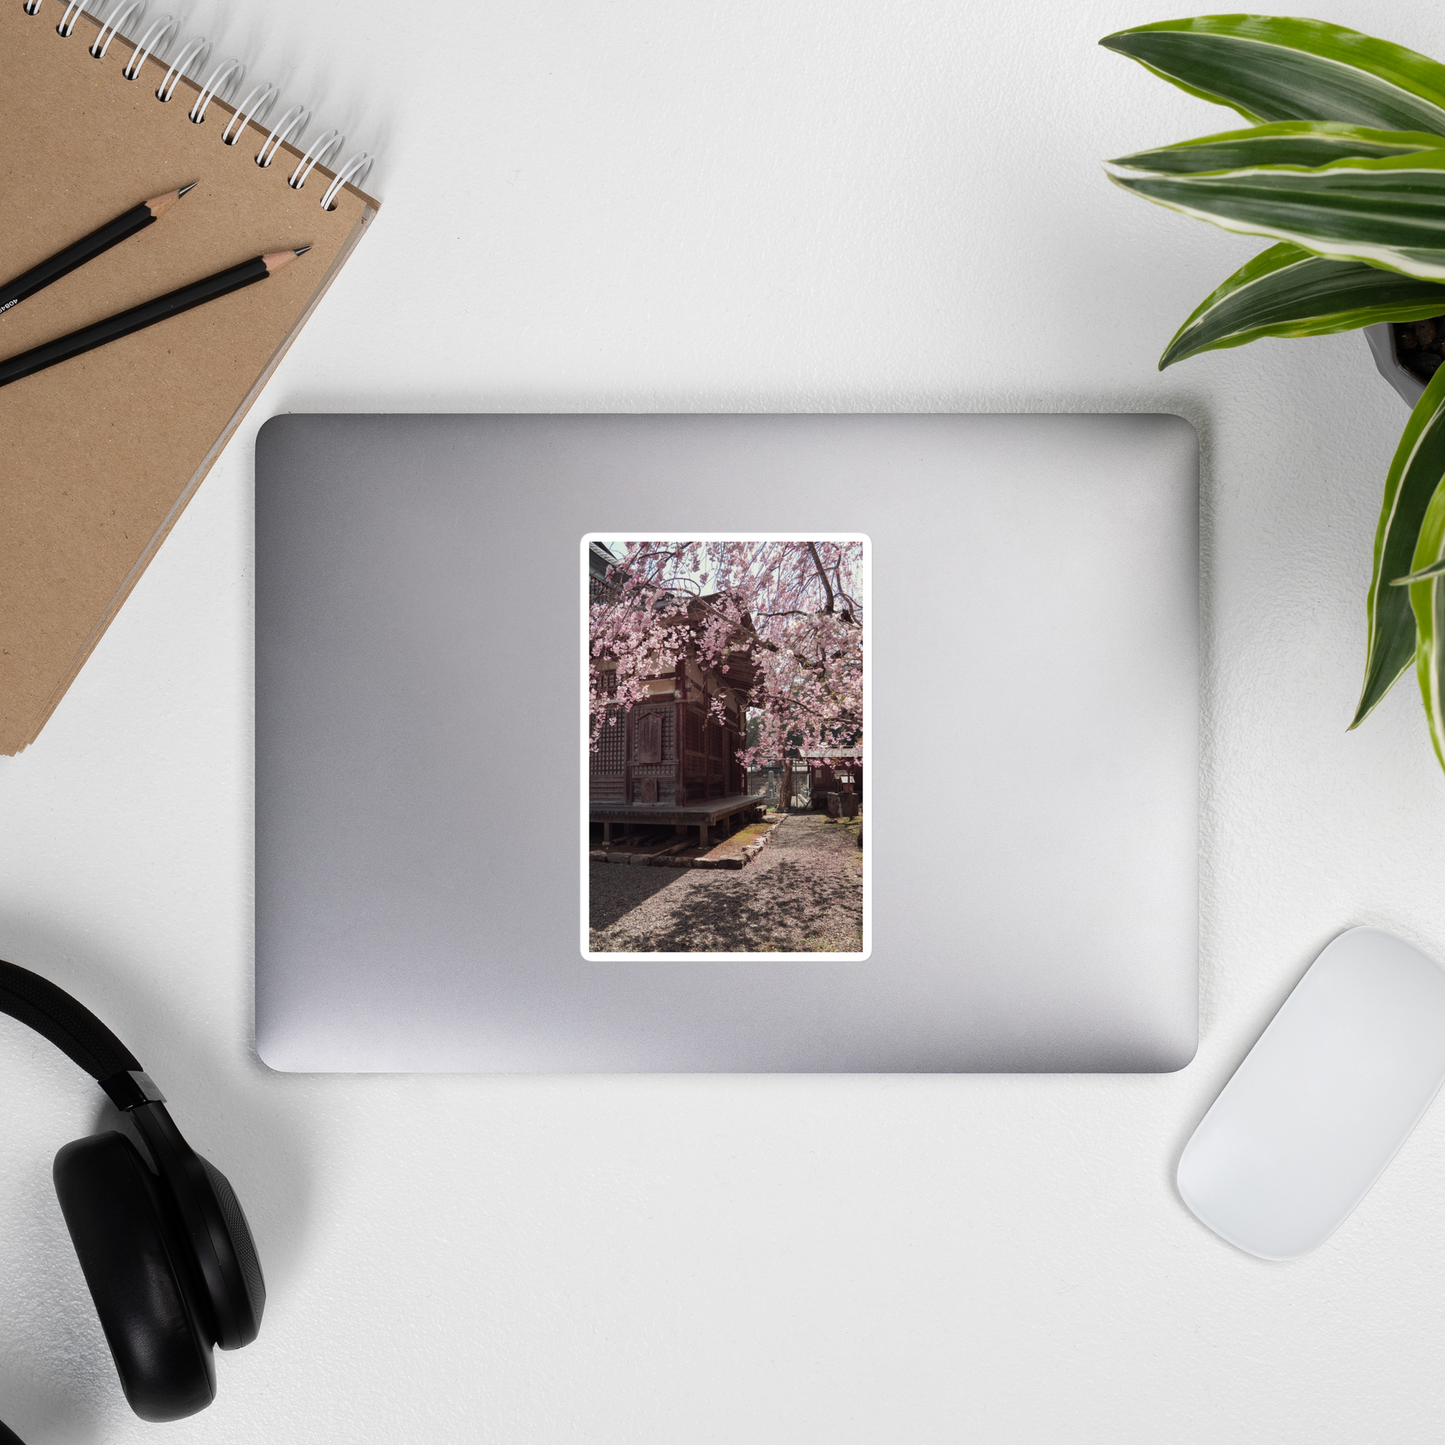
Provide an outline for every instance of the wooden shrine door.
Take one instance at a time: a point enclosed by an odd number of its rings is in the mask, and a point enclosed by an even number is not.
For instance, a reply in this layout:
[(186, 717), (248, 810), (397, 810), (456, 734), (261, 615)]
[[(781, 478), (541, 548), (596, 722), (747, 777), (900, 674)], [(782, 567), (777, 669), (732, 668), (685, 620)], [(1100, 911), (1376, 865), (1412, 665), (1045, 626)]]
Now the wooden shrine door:
[[(658, 710), (648, 710), (638, 717), (634, 735), (634, 761), (640, 767), (653, 768), (662, 763), (663, 749), (663, 716)], [(637, 779), (638, 784), (633, 801), (645, 804), (655, 804), (658, 800), (658, 779), (654, 773)]]

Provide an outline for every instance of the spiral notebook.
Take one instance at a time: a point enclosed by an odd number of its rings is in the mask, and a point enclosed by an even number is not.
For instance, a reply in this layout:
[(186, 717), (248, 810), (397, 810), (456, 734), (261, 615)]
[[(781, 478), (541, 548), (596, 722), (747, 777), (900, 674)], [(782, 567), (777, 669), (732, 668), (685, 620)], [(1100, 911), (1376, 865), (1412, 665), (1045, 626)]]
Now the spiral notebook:
[(56, 0), (0, 0), (0, 41), (5, 99), (0, 168), (0, 272), (16, 275), (148, 198), (196, 181), (196, 188), (160, 220), (0, 316), (0, 357), (18, 353), (262, 253), (310, 245), (309, 253), (268, 279), (0, 389), (0, 754), (12, 755), (35, 739), (237, 425), (376, 214), (379, 203), (357, 188), (369, 158), (344, 154), (342, 141), (233, 60), (213, 58), (200, 37), (183, 38), (166, 15), (146, 24), (138, 0), (118, 0), (102, 20)]

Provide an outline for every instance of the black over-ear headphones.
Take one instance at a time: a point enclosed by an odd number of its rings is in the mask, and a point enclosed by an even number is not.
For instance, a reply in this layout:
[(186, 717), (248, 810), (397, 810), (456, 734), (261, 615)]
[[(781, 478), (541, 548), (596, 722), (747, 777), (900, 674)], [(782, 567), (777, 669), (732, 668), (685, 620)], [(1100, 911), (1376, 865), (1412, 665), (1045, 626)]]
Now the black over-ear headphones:
[[(131, 1053), (99, 1019), (63, 990), (25, 969), (0, 961), (0, 1009), (50, 1040), (96, 1080), (119, 1109), (130, 1113), (147, 1153), (120, 1132), (106, 1132), (65, 1145), (56, 1156), (53, 1175), (60, 1205), (128, 1400), (136, 1414), (149, 1421), (169, 1421), (193, 1414), (211, 1403), (217, 1391), (212, 1346), (235, 1350), (257, 1336), (266, 1297), (262, 1271), (246, 1218), (229, 1181), (186, 1143), (165, 1107), (165, 1099)], [(17, 1439), (0, 1423), (0, 1445)]]

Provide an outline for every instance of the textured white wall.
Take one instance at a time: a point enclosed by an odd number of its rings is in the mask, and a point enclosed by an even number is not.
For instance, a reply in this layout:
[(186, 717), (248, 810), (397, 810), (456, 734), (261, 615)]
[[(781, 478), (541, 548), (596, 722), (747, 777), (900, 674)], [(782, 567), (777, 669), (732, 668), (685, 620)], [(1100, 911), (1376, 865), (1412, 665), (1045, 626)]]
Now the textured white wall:
[[(1175, 12), (1113, 3), (571, 3), (414, 9), (373, 0), (249, 0), (225, 12), (197, 4), (195, 23), (380, 153), (380, 218), (36, 745), (0, 766), (0, 955), (47, 972), (97, 1006), (163, 1082), (189, 1135), (240, 1187), (267, 1265), (272, 1301), (259, 1343), (221, 1362), (218, 1406), (164, 1436), (179, 1441), (795, 1442), (800, 1441), (1437, 1441), (1445, 1414), (1445, 1109), (1434, 1109), (1354, 1217), (1311, 1258), (1270, 1266), (1233, 1251), (1192, 1220), (1172, 1189), (1177, 1152), (1216, 1091), (1324, 941), (1352, 923), (1390, 926), (1445, 960), (1444, 789), (1408, 682), (1351, 736), (1370, 545), (1383, 474), (1406, 415), (1355, 337), (1257, 344), (1156, 373), (1154, 361), (1180, 319), (1257, 245), (1149, 207), (1106, 184), (1099, 158), (1231, 125), (1231, 113), (1188, 99), (1093, 42), (1107, 31)], [(1204, 443), (1206, 619), (1201, 1053), (1170, 1077), (506, 1078), (279, 1076), (258, 1064), (250, 1042), (252, 437), (278, 410), (740, 409), (1174, 410), (1193, 421)], [(0, 1204), (0, 1411), (31, 1442), (129, 1442), (158, 1434), (128, 1416), (52, 1197), (49, 1156), (100, 1117), (93, 1095), (69, 1065), (5, 1021), (0, 1052), (10, 1103)], [(1321, 16), (1445, 56), (1445, 21), (1434, 7), (1322, 2)]]

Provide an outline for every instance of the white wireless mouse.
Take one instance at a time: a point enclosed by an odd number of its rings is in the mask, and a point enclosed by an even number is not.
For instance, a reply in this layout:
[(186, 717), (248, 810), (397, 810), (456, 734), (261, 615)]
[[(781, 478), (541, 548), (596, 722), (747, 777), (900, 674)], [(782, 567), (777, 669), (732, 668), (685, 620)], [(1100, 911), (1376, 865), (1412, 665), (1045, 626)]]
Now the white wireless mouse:
[(1176, 1177), (1184, 1202), (1202, 1222), (1232, 1244), (1266, 1260), (1287, 1260), (1306, 1254), (1327, 1239), (1363, 1199), (1424, 1113), (1445, 1079), (1445, 971), (1418, 949), (1381, 929), (1357, 928), (1338, 936), (1318, 956), (1213, 1104), (1183, 1151)]

